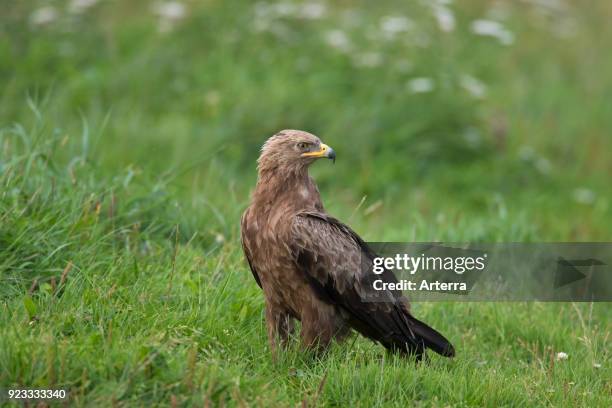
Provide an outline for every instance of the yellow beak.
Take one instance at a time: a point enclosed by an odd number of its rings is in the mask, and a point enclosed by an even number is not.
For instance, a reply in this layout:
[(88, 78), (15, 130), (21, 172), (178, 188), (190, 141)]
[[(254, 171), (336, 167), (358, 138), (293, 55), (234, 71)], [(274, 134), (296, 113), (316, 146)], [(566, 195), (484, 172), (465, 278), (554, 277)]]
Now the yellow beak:
[(300, 156), (305, 157), (321, 158), (325, 157), (330, 159), (335, 160), (336, 155), (333, 149), (327, 145), (323, 143), (321, 143), (320, 148), (318, 151), (304, 153)]

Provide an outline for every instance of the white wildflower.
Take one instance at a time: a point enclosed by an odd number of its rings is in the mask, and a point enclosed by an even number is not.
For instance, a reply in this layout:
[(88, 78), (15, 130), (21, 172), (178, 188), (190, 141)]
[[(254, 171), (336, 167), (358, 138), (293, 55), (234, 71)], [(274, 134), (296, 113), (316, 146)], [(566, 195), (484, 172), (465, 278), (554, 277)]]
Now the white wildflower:
[(578, 188), (573, 191), (573, 197), (576, 202), (583, 204), (593, 204), (597, 197), (596, 193), (591, 190), (587, 188), (581, 187), (583, 188)]
[(98, 3), (98, 0), (71, 0), (68, 6), (68, 10), (73, 13), (77, 13), (76, 14), (84, 12)]
[(456, 24), (454, 15), (451, 9), (442, 4), (434, 4), (433, 9), (434, 15), (438, 23), (440, 30), (446, 32), (450, 32), (454, 30)]
[(186, 8), (182, 3), (175, 1), (168, 1), (170, 2), (157, 3), (154, 7), (154, 11), (159, 17), (170, 20), (179, 20), (185, 17), (186, 13)]
[(407, 82), (407, 87), (410, 92), (415, 94), (420, 93), (425, 93), (430, 92), (434, 89), (435, 85), (434, 81), (430, 78), (426, 77), (419, 77), (411, 80)]
[(299, 10), (299, 17), (304, 19), (315, 20), (324, 17), (326, 11), (326, 7), (324, 4), (316, 2), (309, 2), (302, 5)]
[(511, 45), (514, 41), (514, 34), (505, 28), (500, 22), (489, 20), (480, 19), (472, 22), (471, 26), (471, 30), (474, 34), (483, 36), (487, 36), (495, 38), (500, 41), (503, 45)]
[(31, 13), (29, 20), (32, 25), (38, 26), (42, 25), (46, 25), (56, 20), (58, 16), (58, 14), (55, 8), (51, 6), (46, 6), (37, 9)]
[(253, 26), (255, 30), (260, 32), (269, 31), (274, 24), (275, 17), (270, 12), (271, 9), (268, 3), (259, 2), (255, 4), (254, 11)]
[(408, 18), (404, 16), (386, 16), (381, 19), (380, 24), (381, 30), (383, 34), (386, 38), (391, 39), (395, 38), (398, 34), (409, 31), (413, 25), (413, 22)]
[(300, 4), (289, 2), (268, 3), (264, 2), (257, 2), (254, 8), (256, 18), (268, 20), (268, 21), (281, 18), (298, 18), (308, 20), (314, 20), (322, 18), (325, 14), (327, 10), (325, 4), (318, 2), (308, 2)]
[(339, 50), (344, 51), (348, 51), (351, 47), (351, 43), (349, 38), (344, 31), (337, 29), (328, 31), (325, 35), (325, 40), (328, 45)]
[(558, 352), (556, 355), (556, 359), (557, 361), (566, 360), (568, 359), (568, 354), (564, 352)]
[(469, 94), (476, 98), (483, 98), (486, 94), (486, 90), (487, 90), (486, 86), (483, 82), (476, 78), (470, 75), (462, 75), (459, 80), (460, 86), (466, 90)]
[(167, 2), (156, 3), (153, 8), (154, 13), (159, 17), (159, 21), (158, 28), (160, 32), (169, 32), (176, 24), (176, 23), (186, 16), (186, 7), (182, 3), (175, 1), (169, 1)]
[(597, 369), (599, 369), (603, 366), (599, 363), (593, 363), (593, 367)]
[(272, 8), (273, 12), (278, 16), (281, 16), (288, 17), (293, 15), (296, 14), (297, 9), (297, 5), (289, 2), (281, 2), (273, 5)]
[(536, 160), (535, 165), (536, 168), (540, 173), (545, 174), (550, 174), (552, 167), (551, 163), (547, 158), (541, 157)]

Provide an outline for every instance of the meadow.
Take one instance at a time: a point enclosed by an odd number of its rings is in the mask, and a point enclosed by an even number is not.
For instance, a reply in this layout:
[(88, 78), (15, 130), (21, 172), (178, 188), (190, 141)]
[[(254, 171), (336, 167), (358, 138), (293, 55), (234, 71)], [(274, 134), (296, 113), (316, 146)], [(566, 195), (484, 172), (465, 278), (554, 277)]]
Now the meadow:
[(239, 240), (239, 220), (256, 180), (255, 160), (265, 139), (284, 127), (314, 132), (337, 151), (337, 163), (316, 163), (310, 172), (318, 182), (326, 208), (370, 241), (523, 242), (609, 241), (612, 235), (612, 25), (612, 3), (602, 0), (582, 4), (566, 1), (389, 1), (251, 2), (242, 0), (165, 2), (75, 0), (3, 2), (0, 15), (0, 388), (66, 388), (69, 400), (49, 405), (104, 406), (612, 406), (610, 303), (414, 303), (414, 314), (442, 332), (454, 343), (458, 354), (452, 361), (433, 355), (427, 365), (386, 354), (382, 347), (355, 336), (320, 359), (300, 352), (297, 339), (277, 363), (271, 360), (263, 317), (263, 298), (243, 257)]

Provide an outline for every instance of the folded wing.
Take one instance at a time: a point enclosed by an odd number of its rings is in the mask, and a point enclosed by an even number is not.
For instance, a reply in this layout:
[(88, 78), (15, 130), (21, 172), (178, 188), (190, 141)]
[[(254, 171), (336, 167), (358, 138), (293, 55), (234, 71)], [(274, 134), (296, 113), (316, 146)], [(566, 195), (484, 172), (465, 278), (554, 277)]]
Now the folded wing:
[(292, 224), (289, 245), (297, 268), (304, 275), (319, 298), (327, 302), (335, 304), (346, 312), (354, 329), (373, 340), (377, 341), (389, 349), (421, 356), (425, 348), (430, 348), (440, 354), (449, 357), (454, 355), (453, 346), (438, 332), (412, 316), (409, 312), (407, 300), (402, 296), (400, 291), (374, 291), (372, 284), (375, 279), (380, 279), (386, 282), (398, 282), (392, 271), (385, 270), (381, 275), (371, 274), (371, 265), (375, 255), (358, 235), (347, 226), (336, 219), (319, 212), (301, 212), (294, 217)]

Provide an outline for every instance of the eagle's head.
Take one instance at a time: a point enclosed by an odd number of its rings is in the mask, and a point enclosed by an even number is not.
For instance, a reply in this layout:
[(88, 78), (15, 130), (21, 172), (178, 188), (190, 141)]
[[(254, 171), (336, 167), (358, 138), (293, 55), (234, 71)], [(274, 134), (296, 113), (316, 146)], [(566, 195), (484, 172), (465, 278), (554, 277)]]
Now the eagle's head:
[(272, 170), (276, 172), (284, 172), (291, 173), (305, 169), (318, 158), (326, 158), (331, 159), (335, 162), (336, 155), (333, 149), (324, 143), (316, 136), (307, 132), (298, 130), (282, 130), (267, 140), (263, 146), (258, 162), (259, 171)]

